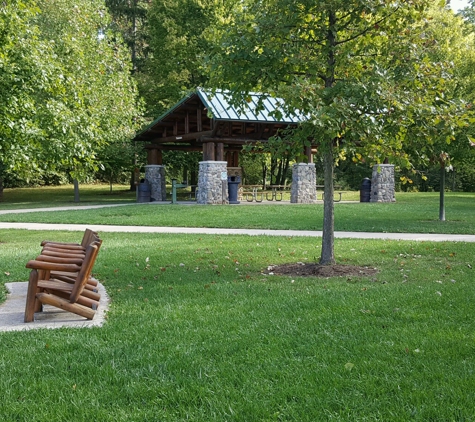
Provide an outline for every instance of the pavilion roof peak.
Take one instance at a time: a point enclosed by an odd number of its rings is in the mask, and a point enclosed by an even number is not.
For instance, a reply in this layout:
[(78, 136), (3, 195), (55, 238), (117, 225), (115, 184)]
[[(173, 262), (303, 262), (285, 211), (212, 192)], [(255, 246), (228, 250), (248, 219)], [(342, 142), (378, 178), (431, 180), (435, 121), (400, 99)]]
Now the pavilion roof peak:
[(301, 118), (296, 114), (292, 114), (285, 110), (284, 103), (282, 99), (272, 97), (266, 94), (251, 92), (246, 95), (245, 103), (239, 107), (233, 104), (231, 100), (232, 96), (230, 91), (222, 90), (209, 90), (202, 88), (197, 88), (196, 93), (201, 99), (215, 120), (257, 122), (274, 123), (284, 123), (295, 124), (300, 122)]

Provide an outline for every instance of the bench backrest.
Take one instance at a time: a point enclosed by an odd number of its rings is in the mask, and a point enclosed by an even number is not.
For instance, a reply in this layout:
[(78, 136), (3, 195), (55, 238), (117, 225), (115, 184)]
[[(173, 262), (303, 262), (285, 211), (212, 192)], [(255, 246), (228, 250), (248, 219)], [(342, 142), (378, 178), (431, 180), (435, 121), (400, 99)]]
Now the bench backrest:
[(70, 302), (75, 303), (83, 291), (85, 286), (87, 283), (90, 276), (102, 242), (102, 240), (97, 240), (87, 246), (86, 250), (86, 254), (80, 270), (77, 275), (70, 297)]

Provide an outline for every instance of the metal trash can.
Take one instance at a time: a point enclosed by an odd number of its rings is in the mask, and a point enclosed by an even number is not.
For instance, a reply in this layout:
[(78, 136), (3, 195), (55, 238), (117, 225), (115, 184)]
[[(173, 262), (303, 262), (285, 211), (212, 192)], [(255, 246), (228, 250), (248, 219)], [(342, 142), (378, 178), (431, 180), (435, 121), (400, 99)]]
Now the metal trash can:
[(151, 187), (148, 181), (144, 181), (138, 184), (137, 191), (137, 201), (138, 203), (142, 203), (151, 202)]
[(360, 202), (370, 202), (371, 196), (371, 180), (368, 178), (364, 178), (361, 184), (360, 191)]
[(241, 202), (237, 200), (238, 196), (238, 191), (239, 185), (241, 182), (241, 180), (239, 176), (229, 176), (228, 179), (228, 190), (229, 204), (238, 204)]

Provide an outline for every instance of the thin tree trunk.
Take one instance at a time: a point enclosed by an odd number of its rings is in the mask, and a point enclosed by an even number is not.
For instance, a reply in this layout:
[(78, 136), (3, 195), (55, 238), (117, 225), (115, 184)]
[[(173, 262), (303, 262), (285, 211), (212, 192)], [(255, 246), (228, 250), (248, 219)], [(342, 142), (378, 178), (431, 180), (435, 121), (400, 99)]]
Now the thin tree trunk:
[(440, 195), (439, 216), (439, 220), (441, 221), (445, 221), (445, 169), (445, 165), (441, 163), (440, 174)]
[(324, 172), (324, 215), (323, 224), (322, 247), (320, 262), (321, 265), (331, 265), (335, 263), (334, 252), (334, 203), (333, 199), (334, 195), (333, 177), (334, 169), (333, 146), (329, 145), (323, 156)]
[[(266, 163), (262, 163), (262, 176), (263, 190), (265, 190), (266, 183), (267, 179), (267, 171), (268, 169)], [(270, 183), (271, 185), (271, 182)]]
[(0, 160), (0, 201), (4, 200), (3, 199), (4, 184), (3, 183), (3, 164)]
[[(322, 249), (320, 261), (320, 265), (331, 265), (335, 263), (334, 252), (334, 190), (333, 181), (334, 165), (333, 148), (334, 150), (333, 140), (329, 140), (323, 153), (324, 177), (324, 212), (322, 242)], [(336, 42), (335, 35), (337, 32), (336, 25), (337, 19), (335, 11), (330, 11), (328, 17), (328, 29), (326, 39), (326, 46), (328, 47), (327, 66), (325, 78), (325, 88), (332, 88), (335, 81), (335, 69), (336, 63), (335, 54)]]
[(131, 54), (132, 66), (132, 73), (136, 74), (137, 70), (137, 61), (136, 52), (137, 46), (136, 48), (137, 30), (136, 16), (137, 10), (137, 0), (134, 0), (133, 3), (132, 27), (132, 50)]
[(79, 191), (79, 184), (77, 179), (74, 179), (73, 183), (74, 187), (74, 201), (75, 203), (79, 203), (80, 202)]

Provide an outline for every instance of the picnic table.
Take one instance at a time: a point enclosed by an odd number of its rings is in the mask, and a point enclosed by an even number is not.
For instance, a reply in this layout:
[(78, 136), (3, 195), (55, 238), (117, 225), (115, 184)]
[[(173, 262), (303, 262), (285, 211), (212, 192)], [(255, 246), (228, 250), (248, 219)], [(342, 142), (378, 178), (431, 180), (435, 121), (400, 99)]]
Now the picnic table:
[[(342, 199), (342, 194), (345, 192), (341, 191), (334, 192), (339, 195), (339, 199), (334, 199), (334, 202), (340, 202)], [(322, 191), (321, 197), (323, 201), (324, 199), (324, 193), (323, 188), (324, 190), (324, 185), (316, 185), (317, 190), (319, 189), (323, 190)], [(340, 187), (338, 186), (336, 186), (334, 187), (338, 190)]]
[[(282, 201), (283, 197), (283, 193), (282, 190), (287, 188), (286, 187), (285, 185), (270, 185), (271, 190), (270, 195), (271, 193), (271, 197), (269, 199), (269, 192), (266, 192), (266, 199), (270, 201), (274, 200), (278, 201)], [(277, 195), (280, 195), (280, 198), (277, 197)]]
[[(259, 189), (263, 190), (262, 189), (262, 185), (243, 185), (242, 187), (243, 191), (242, 192), (242, 196), (247, 200), (245, 201), (251, 202), (255, 201), (258, 202), (262, 202), (264, 196), (263, 192), (259, 192)], [(260, 199), (258, 199), (258, 195), (260, 195)]]

